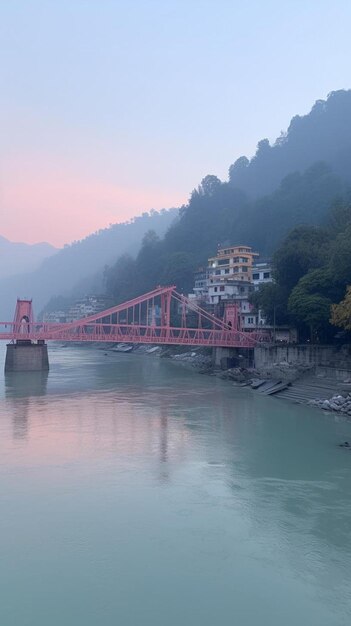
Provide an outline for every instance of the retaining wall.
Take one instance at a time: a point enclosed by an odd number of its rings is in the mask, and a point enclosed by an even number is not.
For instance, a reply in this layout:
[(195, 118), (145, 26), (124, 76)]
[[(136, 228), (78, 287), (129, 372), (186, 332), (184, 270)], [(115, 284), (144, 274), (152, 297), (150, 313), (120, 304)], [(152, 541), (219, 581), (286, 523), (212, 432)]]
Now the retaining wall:
[(286, 363), (314, 367), (317, 373), (330, 375), (333, 373), (337, 378), (344, 379), (351, 376), (351, 344), (339, 346), (331, 345), (308, 345), (278, 344), (276, 345), (269, 345), (259, 346), (254, 349), (254, 360), (256, 369), (265, 368), (277, 364)]

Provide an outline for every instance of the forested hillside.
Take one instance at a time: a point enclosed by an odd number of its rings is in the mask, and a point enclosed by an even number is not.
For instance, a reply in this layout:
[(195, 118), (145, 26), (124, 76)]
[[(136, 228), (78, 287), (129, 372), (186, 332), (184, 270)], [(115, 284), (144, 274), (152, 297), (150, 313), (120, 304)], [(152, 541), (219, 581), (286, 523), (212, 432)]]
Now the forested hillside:
[(292, 227), (302, 224), (321, 224), (325, 222), (331, 205), (349, 197), (348, 187), (324, 163), (317, 163), (303, 174), (295, 173), (288, 176), (274, 193), (250, 203), (242, 191), (232, 189), (228, 183), (222, 183), (214, 176), (207, 176), (192, 194), (188, 204), (181, 209), (179, 218), (170, 228), (162, 240), (150, 231), (144, 238), (142, 247), (136, 259), (126, 255), (105, 271), (106, 291), (119, 302), (152, 288), (157, 284), (176, 284), (179, 289), (186, 292), (191, 290), (193, 283), (193, 271), (200, 265), (206, 263), (208, 257), (215, 254), (218, 244), (247, 244), (259, 251), (262, 257), (271, 256), (278, 244)]
[(186, 293), (193, 288), (193, 271), (216, 252), (218, 244), (247, 244), (257, 250), (263, 259), (271, 256), (291, 229), (303, 225), (322, 226), (327, 223), (330, 207), (350, 200), (351, 170), (351, 91), (340, 91), (331, 93), (326, 101), (318, 101), (307, 116), (293, 118), (287, 132), (271, 146), (265, 141), (259, 143), (257, 153), (251, 161), (241, 158), (229, 169), (229, 181), (223, 182), (214, 175), (207, 175), (191, 194), (188, 203), (179, 210), (144, 215), (134, 220), (132, 224), (117, 225), (93, 235), (61, 251), (43, 264), (40, 270), (27, 277), (20, 277), (13, 283), (0, 282), (6, 303), (13, 301), (18, 294), (33, 296), (38, 311), (51, 296), (79, 296), (89, 291), (106, 291), (117, 303), (151, 289), (158, 284), (176, 284), (178, 288)]
[(294, 171), (304, 171), (314, 163), (318, 161), (323, 161), (330, 165), (334, 172), (347, 181), (351, 183), (351, 90), (341, 90), (330, 93), (326, 101), (322, 100), (317, 101), (308, 115), (302, 116), (297, 115), (291, 120), (287, 133), (283, 132), (272, 146), (266, 138), (258, 143), (256, 155), (250, 160), (243, 156), (236, 160), (229, 170), (229, 181), (232, 186), (237, 187), (254, 197), (271, 192), (276, 189), (284, 177)]
[(145, 213), (126, 223), (113, 225), (89, 236), (82, 240), (66, 246), (50, 258), (45, 260), (35, 272), (19, 274), (8, 279), (0, 280), (0, 311), (1, 319), (12, 319), (17, 296), (33, 298), (36, 313), (38, 313), (52, 296), (59, 295), (77, 297), (93, 290), (101, 292), (103, 288), (102, 281), (104, 266), (111, 263), (120, 255), (126, 252), (137, 254), (144, 234), (150, 229), (155, 230), (160, 236), (164, 234), (178, 213), (177, 209), (171, 209), (167, 211)]
[(309, 114), (303, 117), (296, 116), (291, 122), (288, 131), (270, 147), (266, 140), (259, 143), (257, 153), (251, 161), (241, 157), (229, 170), (229, 182), (222, 182), (214, 175), (207, 175), (192, 193), (188, 203), (180, 209), (179, 218), (172, 225), (162, 239), (151, 232), (145, 236), (142, 247), (136, 259), (128, 255), (122, 257), (105, 271), (106, 291), (118, 302), (153, 288), (157, 284), (175, 283), (179, 289), (186, 292), (192, 289), (194, 270), (216, 252), (218, 244), (247, 244), (254, 248), (264, 257), (270, 257), (290, 230), (301, 225), (322, 225), (327, 223), (330, 206), (350, 200), (351, 172), (351, 91), (332, 92), (326, 101), (317, 101)]
[(350, 298), (339, 307), (335, 306), (342, 301), (351, 283), (351, 204), (339, 203), (329, 211), (328, 218), (323, 226), (301, 226), (292, 230), (283, 241), (273, 256), (273, 265), (275, 282), (261, 286), (258, 292), (253, 293), (252, 300), (257, 309), (263, 309), (269, 322), (280, 324), (289, 323), (298, 327), (300, 339), (316, 342), (326, 342), (334, 340), (336, 333), (335, 325), (350, 331), (351, 303)]

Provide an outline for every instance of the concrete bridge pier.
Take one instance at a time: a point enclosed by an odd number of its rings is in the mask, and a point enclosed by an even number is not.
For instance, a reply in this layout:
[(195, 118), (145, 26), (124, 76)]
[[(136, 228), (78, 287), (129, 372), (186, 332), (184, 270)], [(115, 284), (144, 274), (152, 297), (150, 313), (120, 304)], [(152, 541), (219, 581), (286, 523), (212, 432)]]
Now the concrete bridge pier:
[(235, 348), (221, 347), (217, 347), (213, 349), (213, 358), (215, 366), (220, 367), (223, 369), (227, 369), (231, 367), (248, 367), (252, 365), (253, 361), (253, 350), (249, 348)]
[(7, 344), (5, 367), (5, 372), (38, 371), (49, 371), (49, 365), (47, 345), (43, 340), (39, 340), (35, 343), (30, 340), (17, 340), (15, 343)]

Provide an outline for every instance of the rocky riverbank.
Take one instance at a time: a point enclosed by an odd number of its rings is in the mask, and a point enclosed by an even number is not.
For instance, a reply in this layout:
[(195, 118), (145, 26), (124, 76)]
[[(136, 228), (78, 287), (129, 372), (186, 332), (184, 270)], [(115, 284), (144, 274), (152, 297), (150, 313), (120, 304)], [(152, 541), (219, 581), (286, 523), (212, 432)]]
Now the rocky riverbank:
[(324, 374), (318, 374), (312, 366), (304, 364), (290, 363), (285, 361), (274, 363), (270, 366), (256, 368), (234, 367), (225, 370), (215, 367), (212, 355), (212, 350), (208, 348), (194, 348), (190, 350), (185, 347), (123, 344), (98, 344), (99, 349), (105, 350), (107, 355), (112, 352), (140, 354), (161, 358), (168, 358), (181, 366), (197, 370), (200, 374), (215, 376), (239, 386), (251, 387), (255, 392), (267, 395), (275, 395), (279, 398), (302, 404), (307, 404), (316, 408), (351, 416), (351, 379), (348, 378), (341, 382)]
[(349, 393), (345, 396), (338, 394), (333, 395), (330, 399), (314, 399), (309, 401), (309, 404), (323, 410), (331, 411), (344, 414), (351, 416), (351, 393)]

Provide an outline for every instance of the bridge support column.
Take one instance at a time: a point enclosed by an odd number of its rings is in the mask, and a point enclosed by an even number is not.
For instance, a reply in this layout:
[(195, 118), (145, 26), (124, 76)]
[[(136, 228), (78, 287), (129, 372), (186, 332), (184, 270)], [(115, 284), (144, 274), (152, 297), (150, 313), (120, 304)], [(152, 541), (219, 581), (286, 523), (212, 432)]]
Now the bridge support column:
[(228, 369), (232, 367), (248, 367), (252, 366), (253, 362), (253, 350), (246, 348), (238, 348), (216, 347), (214, 349), (213, 358), (215, 366), (220, 367), (223, 369)]
[(221, 347), (215, 347), (214, 350), (214, 355), (213, 355), (215, 366), (220, 367), (223, 369), (230, 367), (229, 362), (232, 359), (237, 356), (237, 349), (233, 348)]
[(7, 344), (5, 367), (5, 372), (36, 371), (49, 371), (49, 365), (47, 345), (44, 341), (38, 341), (37, 343), (27, 340), (19, 340), (12, 344)]

